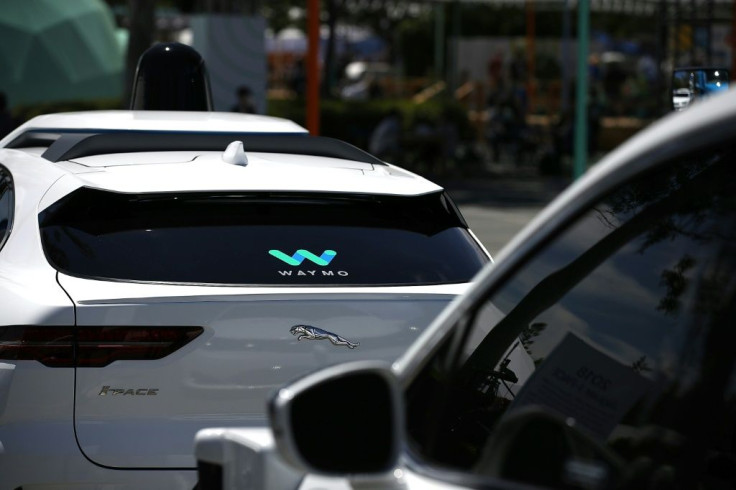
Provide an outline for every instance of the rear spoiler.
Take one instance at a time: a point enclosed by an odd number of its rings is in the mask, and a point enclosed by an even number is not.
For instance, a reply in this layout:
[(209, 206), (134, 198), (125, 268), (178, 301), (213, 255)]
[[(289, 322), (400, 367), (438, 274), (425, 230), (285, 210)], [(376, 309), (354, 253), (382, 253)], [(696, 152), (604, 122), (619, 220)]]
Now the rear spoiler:
[(278, 153), (308, 155), (343, 159), (376, 165), (387, 165), (382, 160), (350, 144), (338, 139), (312, 136), (302, 133), (244, 133), (230, 132), (214, 133), (115, 130), (111, 131), (45, 129), (43, 130), (29, 130), (12, 140), (6, 147), (11, 148), (47, 147), (41, 157), (52, 162), (65, 161), (83, 157), (105, 154), (162, 151), (223, 151), (232, 141), (242, 141), (245, 152)]

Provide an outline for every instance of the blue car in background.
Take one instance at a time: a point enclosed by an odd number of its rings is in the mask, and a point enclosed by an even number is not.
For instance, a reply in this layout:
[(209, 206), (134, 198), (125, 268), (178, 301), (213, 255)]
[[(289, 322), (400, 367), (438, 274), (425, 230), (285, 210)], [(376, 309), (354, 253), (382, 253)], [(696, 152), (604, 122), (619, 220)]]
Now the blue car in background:
[(691, 67), (674, 69), (672, 80), (672, 108), (676, 111), (682, 110), (697, 100), (729, 89), (730, 75), (728, 69), (709, 67), (711, 68)]

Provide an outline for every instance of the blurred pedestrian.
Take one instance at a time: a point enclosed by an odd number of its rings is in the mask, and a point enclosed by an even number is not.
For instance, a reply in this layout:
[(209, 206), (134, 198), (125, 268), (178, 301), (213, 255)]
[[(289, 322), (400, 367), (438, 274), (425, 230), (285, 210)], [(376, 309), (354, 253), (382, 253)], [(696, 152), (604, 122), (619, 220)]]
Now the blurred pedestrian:
[(242, 85), (237, 89), (237, 101), (235, 105), (231, 108), (231, 112), (249, 113), (254, 114), (258, 112), (253, 102), (252, 97), (252, 90), (248, 86)]
[(402, 113), (397, 109), (392, 109), (387, 116), (383, 118), (372, 132), (369, 143), (369, 150), (372, 154), (385, 161), (391, 161), (395, 162), (399, 154), (402, 128)]
[(457, 119), (453, 116), (453, 112), (449, 107), (445, 107), (441, 112), (437, 127), (437, 133), (441, 148), (441, 156), (439, 172), (443, 174), (447, 172), (455, 163), (460, 137), (460, 132), (458, 126)]
[(304, 59), (298, 59), (292, 68), (290, 79), (290, 87), (297, 97), (303, 97), (306, 92), (306, 69)]

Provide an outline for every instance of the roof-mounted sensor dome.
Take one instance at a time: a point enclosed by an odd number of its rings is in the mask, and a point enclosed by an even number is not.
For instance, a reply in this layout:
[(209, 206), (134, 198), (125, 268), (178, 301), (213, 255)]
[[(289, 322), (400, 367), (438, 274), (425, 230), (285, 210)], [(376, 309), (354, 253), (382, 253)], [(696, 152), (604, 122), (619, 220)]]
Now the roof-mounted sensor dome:
[(203, 58), (195, 49), (180, 43), (160, 43), (153, 46), (141, 55), (137, 67), (132, 92), (130, 109), (135, 110), (212, 111), (212, 101), (208, 76)]

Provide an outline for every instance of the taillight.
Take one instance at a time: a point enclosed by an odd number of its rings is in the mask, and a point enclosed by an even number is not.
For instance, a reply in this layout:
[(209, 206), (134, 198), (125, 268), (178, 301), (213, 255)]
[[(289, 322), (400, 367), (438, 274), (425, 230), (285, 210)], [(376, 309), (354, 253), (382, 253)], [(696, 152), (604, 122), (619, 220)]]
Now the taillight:
[(7, 326), (0, 328), (0, 360), (36, 360), (47, 366), (64, 367), (74, 366), (74, 327), (28, 326)]
[(49, 367), (103, 367), (116, 360), (151, 360), (160, 359), (178, 350), (203, 332), (203, 327), (132, 327), (112, 326), (98, 327), (24, 326), (0, 326), (0, 360), (35, 360)]

